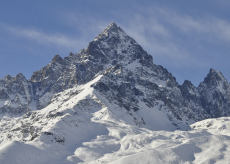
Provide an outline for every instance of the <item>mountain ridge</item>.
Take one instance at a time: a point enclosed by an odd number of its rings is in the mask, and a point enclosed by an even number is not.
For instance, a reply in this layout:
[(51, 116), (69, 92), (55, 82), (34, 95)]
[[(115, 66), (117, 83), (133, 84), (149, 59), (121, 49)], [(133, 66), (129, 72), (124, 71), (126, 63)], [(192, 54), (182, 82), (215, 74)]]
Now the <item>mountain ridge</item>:
[[(205, 78), (203, 82), (197, 87), (187, 80), (181, 85), (176, 82), (176, 78), (164, 68), (162, 66), (154, 64), (152, 56), (147, 53), (137, 42), (126, 34), (126, 33), (112, 21), (93, 41), (89, 43), (88, 47), (75, 54), (71, 53), (66, 57), (62, 58), (57, 54), (48, 65), (33, 73), (30, 80), (26, 80), (21, 73), (13, 77), (7, 76), (0, 82), (2, 87), (0, 96), (6, 99), (9, 103), (0, 107), (1, 113), (24, 114), (29, 111), (41, 109), (48, 105), (53, 96), (57, 93), (73, 87), (76, 85), (81, 85), (85, 84), (97, 76), (103, 74), (104, 78), (100, 83), (91, 86), (101, 91), (114, 96), (110, 99), (115, 99), (119, 105), (125, 107), (128, 111), (131, 110), (137, 111), (139, 109), (137, 103), (137, 98), (132, 98), (132, 94), (139, 97), (142, 96), (141, 101), (145, 102), (149, 107), (153, 107), (156, 101), (161, 100), (169, 111), (173, 112), (174, 117), (179, 121), (185, 116), (192, 120), (197, 121), (207, 118), (225, 116), (229, 115), (230, 113), (223, 105), (219, 107), (214, 106), (220, 110), (217, 114), (214, 108), (210, 109), (210, 101), (213, 94), (217, 95), (218, 101), (222, 104), (225, 102), (230, 102), (230, 95), (222, 91), (230, 89), (229, 84), (221, 73), (211, 68), (209, 73)], [(212, 92), (208, 93), (205, 91), (209, 88), (212, 88)]]

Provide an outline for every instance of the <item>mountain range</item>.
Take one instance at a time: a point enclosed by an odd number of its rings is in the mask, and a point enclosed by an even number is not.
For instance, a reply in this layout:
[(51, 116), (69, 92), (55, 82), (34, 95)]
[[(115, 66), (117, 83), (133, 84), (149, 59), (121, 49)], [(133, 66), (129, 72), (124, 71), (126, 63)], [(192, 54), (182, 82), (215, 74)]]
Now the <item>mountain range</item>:
[[(88, 47), (75, 54), (71, 52), (65, 59), (56, 54), (50, 63), (34, 73), (28, 81), (21, 73), (13, 77), (8, 74), (0, 80), (0, 113), (1, 117), (0, 126), (0, 163), (85, 163), (192, 163), (204, 163), (225, 162), (230, 159), (227, 155), (229, 142), (228, 116), (230, 116), (230, 85), (221, 72), (211, 69), (198, 88), (186, 79), (182, 85), (177, 84), (176, 78), (161, 65), (156, 65), (153, 61), (153, 56), (149, 54), (132, 38), (113, 22), (89, 43)], [(217, 142), (221, 144), (211, 147), (216, 155), (209, 156), (210, 151), (206, 146)]]

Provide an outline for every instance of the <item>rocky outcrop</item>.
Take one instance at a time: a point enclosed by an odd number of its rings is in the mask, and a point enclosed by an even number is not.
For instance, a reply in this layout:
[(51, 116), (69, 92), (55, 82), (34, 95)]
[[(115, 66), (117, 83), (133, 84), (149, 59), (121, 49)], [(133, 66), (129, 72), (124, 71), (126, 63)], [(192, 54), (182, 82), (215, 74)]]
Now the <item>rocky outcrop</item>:
[(201, 98), (201, 102), (202, 106), (212, 118), (215, 118), (223, 116), (229, 116), (230, 114), (230, 86), (228, 82), (224, 77), (221, 72), (217, 71), (211, 68), (209, 74), (205, 77), (204, 81), (198, 86), (198, 88)]

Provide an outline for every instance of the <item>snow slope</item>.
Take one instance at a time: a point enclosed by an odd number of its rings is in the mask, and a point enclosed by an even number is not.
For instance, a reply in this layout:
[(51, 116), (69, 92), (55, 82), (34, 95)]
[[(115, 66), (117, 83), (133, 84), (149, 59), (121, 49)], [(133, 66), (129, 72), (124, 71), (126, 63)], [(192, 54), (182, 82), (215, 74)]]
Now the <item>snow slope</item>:
[[(84, 85), (73, 88), (57, 94), (46, 108), (29, 113), (25, 116), (16, 118), (2, 117), (0, 124), (2, 133), (1, 132), (0, 163), (15, 164), (15, 163), (34, 164), (48, 163), (63, 164), (80, 163), (89, 164), (104, 163), (121, 164), (176, 163), (228, 163), (229, 159), (230, 133), (228, 124), (230, 119), (226, 118), (210, 119), (195, 123), (189, 131), (180, 131), (176, 129), (162, 112), (156, 109), (150, 109), (142, 104), (146, 110), (135, 112), (128, 111), (110, 102), (90, 85), (97, 82), (103, 76), (99, 76), (92, 81)], [(143, 123), (141, 118), (146, 121)]]

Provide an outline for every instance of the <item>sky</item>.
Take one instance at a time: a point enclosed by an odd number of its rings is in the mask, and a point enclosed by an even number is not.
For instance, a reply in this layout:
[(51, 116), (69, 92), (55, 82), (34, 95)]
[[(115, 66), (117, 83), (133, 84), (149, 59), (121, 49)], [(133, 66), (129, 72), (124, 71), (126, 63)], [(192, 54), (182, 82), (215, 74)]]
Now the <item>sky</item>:
[(37, 1), (25, 0), (21, 1), (15, 0), (0, 0), (0, 78), (4, 78), (8, 74), (14, 76), (19, 73), (24, 74), (28, 80), (33, 73), (49, 63), (57, 53), (62, 57), (68, 56), (70, 52), (76, 53), (87, 46), (101, 31), (107, 27), (109, 23), (114, 22), (123, 29), (126, 33), (137, 41), (143, 48), (146, 51), (153, 56), (154, 63), (164, 67), (173, 74), (179, 84), (183, 84), (184, 80), (189, 80), (197, 87), (203, 80), (211, 68), (222, 72), (226, 79), (230, 82), (230, 63), (230, 4), (230, 0), (205, 0), (199, 1), (171, 0), (118, 0), (114, 1), (108, 0), (86, 0), (82, 1), (70, 0), (66, 1), (60, 0), (41, 0)]

